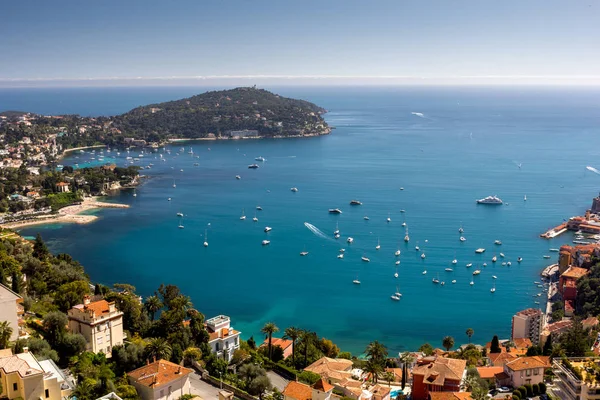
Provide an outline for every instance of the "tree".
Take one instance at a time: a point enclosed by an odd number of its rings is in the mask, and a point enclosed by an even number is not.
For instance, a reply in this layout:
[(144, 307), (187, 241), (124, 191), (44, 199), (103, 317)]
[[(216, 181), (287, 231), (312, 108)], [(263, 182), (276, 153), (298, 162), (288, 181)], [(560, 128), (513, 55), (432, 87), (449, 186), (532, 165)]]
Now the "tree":
[(330, 340), (325, 338), (321, 338), (318, 344), (320, 349), (326, 357), (335, 358), (336, 358), (339, 352), (339, 348)]
[(184, 363), (187, 365), (191, 365), (192, 362), (200, 360), (202, 356), (202, 353), (200, 349), (195, 347), (188, 347), (188, 348), (184, 350), (183, 355)]
[(60, 345), (60, 354), (63, 360), (67, 360), (71, 357), (81, 353), (85, 351), (87, 343), (84, 337), (80, 334), (66, 333), (63, 337), (62, 341)]
[(33, 256), (41, 260), (45, 259), (49, 254), (49, 251), (47, 247), (42, 238), (40, 233), (38, 233), (35, 240), (33, 250)]
[(423, 353), (427, 356), (428, 356), (432, 355), (434, 351), (433, 346), (432, 347), (429, 343), (425, 343), (419, 347), (418, 351)]
[(466, 334), (468, 337), (468, 341), (470, 344), (471, 340), (472, 335), (473, 337), (474, 331), (472, 328), (467, 328), (466, 333)]
[(391, 382), (395, 381), (395, 374), (392, 372), (386, 371), (388, 372), (384, 372), (383, 377), (384, 380), (388, 382), (388, 386), (391, 386)]
[(273, 333), (275, 333), (279, 331), (279, 329), (274, 323), (270, 322), (268, 322), (261, 328), (261, 332), (265, 334), (266, 338), (268, 338), (268, 352), (269, 360), (272, 360), (272, 337)]
[(304, 367), (308, 366), (308, 351), (310, 344), (314, 343), (315, 342), (317, 337), (316, 333), (313, 332), (308, 330), (303, 330), (301, 334), (301, 341), (303, 346), (304, 352)]
[(247, 385), (254, 379), (260, 376), (266, 376), (266, 371), (259, 366), (249, 363), (244, 365), (240, 367), (238, 372), (241, 378), (244, 379)]
[(292, 341), (292, 365), (295, 365), (295, 349), (297, 340), (299, 339), (301, 335), (301, 331), (299, 328), (293, 327), (289, 327), (285, 329), (283, 339), (287, 339)]
[(369, 343), (365, 351), (366, 355), (369, 359), (367, 363), (367, 372), (371, 373), (373, 377), (373, 382), (377, 384), (379, 372), (383, 371), (385, 365), (385, 361), (387, 357), (387, 348), (381, 343), (377, 341), (374, 341)]
[(248, 387), (249, 394), (258, 395), (261, 400), (265, 391), (270, 389), (271, 385), (269, 380), (267, 376), (259, 376), (251, 381)]
[(531, 346), (527, 349), (526, 356), (537, 356), (542, 355), (542, 348), (541, 350), (540, 346), (534, 345), (532, 346)]
[(0, 324), (0, 349), (4, 349), (8, 348), (10, 338), (13, 332), (13, 330), (8, 321), (1, 321)]
[(542, 352), (544, 356), (551, 356), (552, 354), (553, 349), (552, 342), (552, 335), (549, 335), (547, 338), (546, 342), (544, 343), (543, 350)]
[(148, 313), (150, 318), (151, 318), (151, 321), (154, 321), (156, 312), (158, 312), (163, 307), (163, 303), (161, 301), (158, 296), (154, 295), (148, 297), (145, 302), (144, 307)]
[(66, 333), (66, 327), (68, 323), (67, 315), (57, 311), (48, 313), (44, 318), (42, 325), (44, 332), (44, 337), (53, 349), (57, 349), (60, 345)]
[(442, 343), (444, 348), (448, 351), (454, 346), (455, 342), (454, 343), (454, 338), (450, 336), (446, 336), (445, 338), (444, 336)]
[(89, 284), (85, 281), (78, 280), (73, 282), (67, 283), (62, 285), (57, 289), (54, 300), (59, 309), (65, 312), (74, 306), (81, 303), (85, 295), (89, 294), (90, 291)]
[(399, 355), (400, 362), (402, 363), (402, 381), (401, 385), (402, 389), (404, 389), (406, 384), (408, 372), (408, 366), (414, 362), (414, 358), (411, 354), (410, 352), (404, 352)]
[(145, 349), (147, 358), (150, 360), (158, 360), (162, 359), (169, 360), (171, 356), (172, 349), (169, 343), (163, 338), (151, 338), (148, 343)]
[(501, 353), (501, 350), (498, 337), (499, 336), (495, 335), (494, 336), (491, 343), (490, 353)]
[(383, 371), (383, 369), (382, 365), (378, 362), (374, 360), (370, 359), (371, 360), (368, 360), (365, 367), (365, 371), (370, 374), (371, 374), (373, 383), (377, 384), (378, 378), (378, 374)]
[(585, 355), (586, 351), (590, 348), (589, 337), (586, 333), (580, 321), (576, 319), (573, 323), (572, 327), (561, 335), (560, 340), (561, 347), (568, 357), (581, 357)]

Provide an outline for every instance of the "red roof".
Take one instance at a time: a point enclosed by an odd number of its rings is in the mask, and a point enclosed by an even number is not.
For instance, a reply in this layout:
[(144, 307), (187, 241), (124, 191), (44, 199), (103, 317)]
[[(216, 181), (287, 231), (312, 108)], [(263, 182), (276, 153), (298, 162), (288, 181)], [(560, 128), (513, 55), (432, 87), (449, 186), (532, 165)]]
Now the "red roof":
[(130, 372), (127, 375), (139, 384), (150, 387), (158, 387), (174, 381), (191, 373), (192, 370), (165, 360), (159, 360)]

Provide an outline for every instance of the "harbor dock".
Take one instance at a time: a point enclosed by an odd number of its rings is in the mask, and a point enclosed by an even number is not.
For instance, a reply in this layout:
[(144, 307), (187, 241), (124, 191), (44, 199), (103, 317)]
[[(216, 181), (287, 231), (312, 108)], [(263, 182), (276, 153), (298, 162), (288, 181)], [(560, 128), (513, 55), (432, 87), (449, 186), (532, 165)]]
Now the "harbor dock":
[(563, 223), (551, 229), (540, 235), (540, 237), (547, 239), (551, 239), (560, 235), (564, 233), (568, 230), (567, 227), (567, 223)]

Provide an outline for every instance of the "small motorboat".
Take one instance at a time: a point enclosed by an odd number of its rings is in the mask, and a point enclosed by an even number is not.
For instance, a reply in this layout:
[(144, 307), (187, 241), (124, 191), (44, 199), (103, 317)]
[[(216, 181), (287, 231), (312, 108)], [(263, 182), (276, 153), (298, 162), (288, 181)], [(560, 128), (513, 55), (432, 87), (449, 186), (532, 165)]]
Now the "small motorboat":
[(257, 164), (252, 164), (247, 166), (249, 167), (247, 168), (252, 169), (258, 169), (259, 167), (259, 165)]
[(472, 286), (474, 285), (474, 281), (472, 280), (470, 283), (471, 287)]
[(255, 161), (258, 161), (263, 162), (267, 160), (264, 157), (260, 156), (258, 157), (257, 158), (256, 156)]
[(261, 206), (257, 205), (256, 208), (256, 210), (261, 211), (263, 210)]
[(360, 280), (356, 279), (354, 281), (353, 279), (353, 284), (359, 285), (361, 284)]
[(328, 212), (332, 214), (342, 214), (342, 211), (340, 209), (336, 208), (334, 209), (329, 209)]
[(549, 259), (552, 258), (548, 255), (544, 255), (543, 258), (545, 259)]
[(298, 192), (298, 188), (294, 187), (293, 186), (290, 190), (293, 192)]
[(426, 257), (425, 253), (422, 253), (420, 257), (422, 258), (420, 259), (425, 259)]
[(347, 240), (347, 242), (351, 244), (352, 242), (353, 244), (354, 239), (352, 237), (348, 237)]
[(300, 256), (306, 256), (310, 253), (306, 251), (302, 251), (301, 253), (300, 251)]
[(397, 260), (395, 263), (395, 265), (400, 265), (400, 260)]
[(461, 235), (459, 239), (461, 242), (465, 242), (466, 240), (466, 238), (462, 236)]
[(483, 248), (479, 248), (475, 250), (475, 253), (480, 254), (485, 252), (485, 249)]
[(494, 243), (496, 245), (502, 245), (502, 242), (499, 240), (495, 240)]
[(469, 264), (466, 264), (467, 269), (468, 268), (472, 267), (472, 263), (467, 263)]
[(522, 262), (523, 258), (522, 260), (522, 257), (518, 257), (517, 260), (518, 263)]
[(268, 240), (263, 240), (262, 243), (263, 246), (269, 245), (270, 243), (270, 241)]
[(492, 262), (496, 262), (497, 260), (497, 256), (494, 255), (492, 259)]
[(457, 259), (453, 259), (452, 262), (453, 265), (457, 264)]
[(185, 215), (183, 213), (179, 212), (176, 214), (178, 217), (182, 217)]
[(363, 219), (365, 220), (369, 220), (369, 217), (368, 216), (364, 216)]
[(445, 271), (448, 272), (453, 272), (453, 269), (451, 268), (445, 268)]
[(363, 205), (361, 204), (363, 203), (358, 200), (351, 200), (350, 203), (350, 205)]
[(427, 274), (427, 272), (425, 269), (422, 273), (423, 275)]
[(451, 282), (452, 284), (456, 284), (456, 280), (452, 280)]
[(362, 256), (361, 259), (362, 261), (366, 262), (370, 262), (370, 259), (367, 257), (366, 256)]
[(474, 277), (476, 275), (478, 275), (482, 272), (479, 270), (475, 270), (473, 273)]
[(345, 249), (344, 248), (340, 248), (339, 252), (342, 253), (346, 252), (345, 251)]
[(499, 253), (500, 257), (504, 258), (506, 256), (502, 253)]
[(400, 249), (397, 249), (395, 253), (393, 254), (397, 257), (400, 256), (401, 252)]
[(268, 226), (267, 225), (264, 229), (264, 232), (268, 232), (272, 230), (272, 228)]
[(338, 254), (337, 257), (339, 259), (343, 259), (344, 258), (344, 254), (342, 253), (343, 254)]
[(240, 175), (236, 175), (235, 177), (237, 180), (241, 180), (241, 176)]

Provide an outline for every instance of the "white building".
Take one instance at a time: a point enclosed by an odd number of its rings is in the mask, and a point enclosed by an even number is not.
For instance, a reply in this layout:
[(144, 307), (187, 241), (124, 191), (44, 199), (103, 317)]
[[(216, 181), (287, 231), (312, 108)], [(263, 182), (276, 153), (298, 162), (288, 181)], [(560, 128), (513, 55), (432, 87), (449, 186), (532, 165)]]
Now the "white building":
[(159, 360), (152, 363), (127, 373), (128, 379), (131, 385), (135, 387), (137, 391), (143, 400), (174, 400), (178, 399), (185, 394), (190, 394), (190, 385), (189, 374), (194, 371), (189, 369), (165, 360)]
[(515, 314), (512, 319), (512, 339), (525, 338), (529, 338), (533, 344), (538, 344), (540, 340), (540, 335), (545, 323), (544, 313), (539, 309), (529, 308)]
[(0, 397), (11, 399), (40, 399), (61, 400), (66, 399), (71, 394), (73, 387), (53, 361), (50, 360), (38, 361), (32, 353), (23, 353), (15, 355), (10, 355), (0, 358), (0, 381), (2, 384), (2, 390), (0, 393)]
[(230, 318), (224, 315), (220, 315), (209, 319), (205, 322), (206, 328), (209, 334), (209, 344), (213, 353), (222, 358), (229, 363), (233, 356), (235, 350), (239, 349), (239, 338), (242, 332), (234, 330), (231, 326)]
[(0, 283), (0, 321), (8, 321), (10, 326), (12, 329), (10, 340), (13, 341), (17, 340), (19, 336), (19, 329), (18, 322), (20, 310), (19, 302), (20, 304), (22, 301), (22, 297), (5, 286)]
[(68, 324), (70, 333), (79, 333), (83, 335), (86, 340), (87, 344), (86, 350), (96, 353), (101, 352), (107, 355), (105, 357), (111, 357), (112, 348), (117, 345), (122, 345), (125, 337), (123, 331), (123, 313), (117, 309), (114, 302), (109, 302), (102, 300), (91, 302), (89, 296), (85, 296), (83, 304), (76, 305), (68, 311)]

